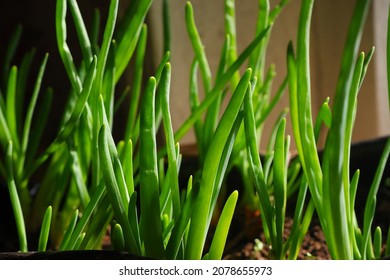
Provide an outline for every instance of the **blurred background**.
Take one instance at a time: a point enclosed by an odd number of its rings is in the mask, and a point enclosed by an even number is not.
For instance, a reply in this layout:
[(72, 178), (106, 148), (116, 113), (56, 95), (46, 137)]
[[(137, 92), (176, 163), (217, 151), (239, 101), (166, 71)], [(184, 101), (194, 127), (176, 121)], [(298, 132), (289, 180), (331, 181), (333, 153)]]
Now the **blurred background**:
[[(373, 45), (376, 49), (359, 95), (359, 103), (353, 141), (360, 141), (390, 134), (390, 123), (387, 96), (386, 59), (386, 36), (389, 0), (374, 0), (371, 6), (362, 40), (361, 51), (368, 52)], [(340, 62), (349, 23), (356, 0), (328, 0), (326, 1), (315, 1), (312, 19), (311, 48), (311, 60), (313, 116), (327, 96), (331, 98), (331, 104), (335, 92), (340, 66)], [(176, 128), (188, 116), (189, 104), (188, 98), (189, 70), (193, 55), (190, 51), (191, 45), (186, 32), (184, 18), (184, 10), (185, 0), (171, 0), (172, 38), (172, 81), (173, 85), (172, 94), (173, 120)], [(213, 73), (217, 70), (219, 55), (224, 39), (223, 1), (194, 0), (193, 4), (196, 23), (206, 51)], [(273, 88), (275, 92), (286, 75), (286, 53), (287, 45), (290, 40), (295, 41), (301, 1), (291, 0), (278, 17), (271, 34), (267, 57), (267, 64), (275, 63), (277, 75), (275, 79)], [(236, 1), (236, 12), (238, 47), (240, 53), (250, 42), (254, 35), (257, 16), (258, 1), (250, 0)], [(149, 17), (154, 46), (162, 46), (161, 1), (155, 1)], [(273, 123), (272, 119), (276, 118), (283, 109), (288, 106), (288, 91), (282, 101), (274, 110), (265, 128), (263, 144), (267, 143), (267, 136)], [(193, 143), (194, 135), (188, 135), (182, 143)], [(161, 57), (161, 47), (153, 50), (153, 56)], [(280, 2), (271, 0), (271, 7)], [(324, 137), (321, 138), (320, 145), (324, 145)], [(292, 134), (291, 125), (287, 133)]]
[[(55, 34), (55, 1), (39, 0), (32, 1), (24, 0), (12, 0), (3, 4), (0, 10), (0, 65), (2, 65), (7, 42), (18, 23), (24, 25), (21, 43), (17, 53), (15, 64), (19, 64), (24, 53), (35, 47), (37, 51), (34, 65), (38, 65), (47, 51), (50, 56), (44, 81), (46, 86), (54, 87), (54, 98), (55, 106), (52, 115), (53, 127), (47, 129), (48, 139), (55, 133), (61, 114), (60, 108), (66, 97), (69, 84), (58, 55)], [(389, 0), (374, 0), (372, 4), (363, 36), (361, 50), (367, 52), (373, 46), (377, 47), (359, 96), (359, 105), (354, 134), (354, 142), (390, 134), (390, 128), (387, 95), (386, 60), (386, 31)], [(340, 66), (340, 61), (349, 21), (356, 0), (328, 0), (315, 2), (312, 20), (311, 55), (313, 115), (327, 96), (333, 98)], [(194, 55), (185, 29), (184, 14), (185, 0), (170, 0), (170, 8), (172, 35), (172, 84), (171, 103), (173, 124), (176, 130), (189, 115), (189, 106), (188, 95), (190, 65)], [(205, 47), (213, 74), (215, 73), (224, 37), (223, 0), (193, 0), (195, 20)], [(275, 63), (277, 75), (273, 85), (274, 92), (286, 75), (286, 51), (288, 42), (295, 39), (301, 1), (291, 0), (279, 16), (272, 31), (267, 57), (267, 64)], [(147, 75), (152, 75), (162, 56), (163, 45), (162, 40), (162, 0), (155, 0), (147, 19), (149, 30), (148, 52), (146, 70)], [(258, 0), (241, 0), (236, 2), (238, 49), (240, 53), (254, 37)], [(102, 23), (104, 24), (109, 0), (83, 0), (78, 2), (87, 26), (90, 26), (95, 6), (101, 10)], [(288, 105), (288, 91), (275, 109), (265, 128), (263, 144), (267, 142), (267, 134), (272, 124), (272, 120)], [(79, 55), (75, 50), (79, 48), (71, 25), (69, 29), (69, 44), (76, 59)], [(190, 133), (182, 140), (181, 145), (192, 145), (195, 141), (194, 135)], [(120, 82), (124, 85), (131, 83), (131, 72)], [(120, 14), (130, 1), (122, 0)], [(119, 113), (116, 122), (119, 128), (122, 116), (127, 115)], [(272, 7), (280, 1), (270, 0)], [(292, 134), (290, 126), (287, 133)]]

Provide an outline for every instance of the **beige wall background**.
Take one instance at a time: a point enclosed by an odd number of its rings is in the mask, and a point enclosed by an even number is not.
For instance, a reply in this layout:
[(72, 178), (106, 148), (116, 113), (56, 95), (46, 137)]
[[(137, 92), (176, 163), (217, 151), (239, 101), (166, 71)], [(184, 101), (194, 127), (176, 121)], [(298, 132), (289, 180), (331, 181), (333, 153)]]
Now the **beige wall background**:
[[(389, 134), (390, 130), (387, 94), (386, 63), (386, 31), (389, 0), (373, 0), (362, 41), (361, 50), (367, 52), (373, 45), (377, 48), (359, 96), (359, 104), (353, 140), (358, 141), (370, 139)], [(317, 0), (314, 7), (312, 22), (311, 48), (312, 99), (314, 112), (327, 97), (333, 97), (335, 90), (341, 56), (348, 26), (355, 0)], [(189, 112), (188, 90), (189, 86), (189, 70), (194, 55), (185, 28), (184, 16), (185, 0), (170, 0), (170, 6), (172, 37), (172, 89), (171, 101), (173, 124), (176, 130), (188, 116)], [(223, 8), (223, 0), (192, 0), (196, 23), (212, 70), (215, 74), (224, 37)], [(276, 66), (277, 76), (274, 82), (274, 90), (277, 89), (286, 74), (285, 57), (288, 42), (295, 39), (301, 1), (291, 0), (282, 12), (275, 23), (270, 40), (267, 57), (267, 64), (274, 63)], [(257, 0), (241, 0), (236, 2), (236, 12), (238, 47), (240, 52), (249, 44), (255, 32), (255, 26), (257, 15)], [(162, 0), (157, 0), (153, 4), (148, 21), (151, 39), (151, 54), (156, 65), (162, 55), (162, 35), (161, 12)], [(265, 127), (263, 144), (267, 142), (268, 134), (273, 120), (288, 104), (288, 91), (275, 109), (268, 123)], [(194, 136), (191, 132), (181, 141), (182, 145), (195, 143)], [(278, 1), (271, 0), (271, 5), (275, 5)], [(292, 134), (290, 126), (287, 133)]]

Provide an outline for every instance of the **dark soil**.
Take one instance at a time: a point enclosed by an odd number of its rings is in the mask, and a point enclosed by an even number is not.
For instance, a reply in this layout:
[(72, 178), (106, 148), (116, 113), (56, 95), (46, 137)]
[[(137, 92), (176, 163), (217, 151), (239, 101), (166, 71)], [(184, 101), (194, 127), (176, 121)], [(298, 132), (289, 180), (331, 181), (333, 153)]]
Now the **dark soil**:
[[(246, 235), (244, 230), (244, 234), (238, 235), (234, 242), (234, 243), (227, 244), (227, 252), (223, 259), (242, 260), (265, 260), (270, 259), (270, 253), (271, 249), (269, 245), (267, 245), (264, 235), (261, 231), (261, 227), (258, 226), (261, 221), (253, 222), (253, 225), (257, 224), (257, 231), (253, 227)], [(311, 225), (303, 241), (301, 249), (297, 259), (304, 260), (312, 259), (321, 260), (327, 260), (331, 259), (322, 230), (317, 221), (313, 220)], [(293, 222), (292, 218), (286, 216), (285, 229), (284, 235), (286, 240), (289, 235)]]
[[(272, 259), (271, 252), (271, 247), (266, 242), (261, 223), (261, 220), (258, 212), (254, 212), (242, 211), (247, 214), (239, 214), (236, 218), (236, 223), (231, 224), (231, 238), (229, 238), (225, 248), (225, 253), (223, 259), (228, 260), (268, 260)], [(318, 219), (315, 215), (303, 240), (301, 248), (297, 258), (299, 260), (331, 260), (331, 256), (328, 249), (323, 232), (319, 223)], [(284, 241), (288, 238), (293, 225), (293, 218), (286, 216), (284, 231)], [(390, 259), (390, 256), (385, 256), (384, 253), (386, 248), (386, 244), (382, 244), (382, 259)], [(242, 222), (237, 222), (238, 220)]]

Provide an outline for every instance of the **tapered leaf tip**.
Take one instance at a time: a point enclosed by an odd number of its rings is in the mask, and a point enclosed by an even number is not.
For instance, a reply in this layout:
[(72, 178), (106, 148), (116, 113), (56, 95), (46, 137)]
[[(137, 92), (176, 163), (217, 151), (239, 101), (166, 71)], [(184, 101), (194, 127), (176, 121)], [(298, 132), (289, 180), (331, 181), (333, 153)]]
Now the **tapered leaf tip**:
[(93, 57), (92, 62), (95, 66), (93, 67), (96, 67), (97, 61), (98, 59), (96, 53)]
[(171, 50), (170, 52), (169, 50), (165, 52), (163, 56), (163, 61), (166, 57), (166, 60), (169, 60), (171, 55)]
[(193, 15), (193, 9), (192, 5), (190, 1), (187, 1), (185, 7), (185, 13), (186, 17), (190, 17), (190, 19)]
[(164, 66), (165, 70), (165, 71), (169, 71), (170, 73), (171, 69), (171, 63), (170, 62), (166, 62)]
[(155, 86), (157, 82), (156, 83), (156, 78), (153, 76), (151, 76), (148, 81), (149, 84)]
[(244, 72), (250, 74), (252, 73), (252, 68), (246, 68), (248, 69)]

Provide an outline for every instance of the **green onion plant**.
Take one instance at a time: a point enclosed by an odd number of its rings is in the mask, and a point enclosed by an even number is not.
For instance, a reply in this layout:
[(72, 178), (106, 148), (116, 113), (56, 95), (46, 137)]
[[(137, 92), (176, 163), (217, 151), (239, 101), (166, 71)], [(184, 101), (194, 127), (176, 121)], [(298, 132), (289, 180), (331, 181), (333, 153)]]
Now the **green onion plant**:
[[(288, 82), (286, 77), (273, 97), (271, 96), (273, 80), (276, 74), (275, 66), (271, 65), (266, 72), (265, 67), (265, 58), (269, 39), (274, 22), (288, 1), (281, 1), (272, 9), (268, 0), (258, 1), (258, 15), (255, 42), (262, 38), (256, 45), (251, 44), (239, 57), (237, 53), (237, 39), (235, 21), (235, 1), (227, 0), (224, 2), (225, 26), (225, 41), (223, 45), (218, 70), (213, 78), (205, 50), (195, 23), (194, 12), (190, 3), (186, 4), (186, 27), (195, 55), (190, 74), (190, 102), (192, 111), (198, 110), (200, 102), (199, 83), (197, 79), (199, 71), (206, 101), (213, 98), (202, 119), (198, 119), (194, 125), (199, 154), (201, 167), (210, 146), (210, 138), (213, 134), (219, 121), (220, 112), (225, 97), (229, 96), (229, 92), (237, 87), (240, 69), (236, 67), (229, 81), (228, 87), (223, 87), (218, 91), (214, 90), (219, 83), (234, 66), (245, 61), (252, 70), (252, 77), (246, 99), (244, 113), (245, 125), (239, 129), (237, 139), (232, 151), (232, 157), (227, 168), (229, 172), (234, 167), (238, 169), (242, 177), (243, 191), (241, 203), (252, 210), (259, 209), (259, 205), (268, 243), (273, 246), (273, 257), (281, 258), (286, 256), (288, 246), (282, 248), (282, 238), (287, 197), (289, 197), (300, 184), (297, 179), (301, 164), (297, 160), (291, 163), (288, 162), (289, 140), (284, 140), (283, 118), (287, 115), (287, 110), (283, 111), (275, 123), (273, 132), (270, 138), (267, 153), (265, 157), (266, 169), (259, 174), (261, 167), (259, 152), (260, 141), (264, 124), (267, 118), (282, 97)], [(299, 231), (300, 226), (295, 226), (296, 236), (293, 243), (295, 250), (288, 255), (292, 258), (296, 258), (305, 230)], [(307, 230), (313, 211), (313, 207), (309, 208), (306, 217), (302, 213), (302, 209), (297, 207), (297, 225), (305, 217), (304, 222)], [(271, 206), (274, 195), (273, 185), (280, 196), (276, 205)], [(302, 190), (300, 203), (302, 207), (305, 199), (306, 191)], [(278, 209), (276, 216), (278, 227), (275, 226), (275, 209)], [(256, 170), (252, 180), (251, 167)], [(245, 150), (248, 145), (249, 153)]]
[[(257, 82), (252, 84), (252, 99), (255, 123), (256, 146), (260, 146), (262, 131), (268, 117), (283, 96), (287, 86), (287, 76), (283, 81), (273, 96), (272, 89), (273, 81), (276, 75), (275, 65), (271, 65), (265, 70), (265, 60), (268, 43), (274, 23), (280, 13), (289, 1), (283, 0), (272, 8), (269, 0), (258, 0), (258, 14), (254, 41), (238, 56), (237, 43), (235, 5), (235, 0), (224, 0), (224, 8), (225, 40), (221, 50), (217, 72), (213, 75), (210, 68), (205, 48), (196, 26), (194, 13), (191, 3), (187, 3), (185, 11), (187, 32), (194, 51), (194, 57), (190, 73), (190, 107), (193, 113), (197, 112), (204, 103), (200, 103), (202, 89), (204, 94), (204, 101), (211, 103), (203, 113), (203, 118), (197, 120), (193, 125), (198, 151), (200, 165), (202, 169), (207, 152), (210, 147), (210, 141), (219, 121), (224, 102), (237, 86), (239, 78), (240, 66), (245, 63), (247, 67), (252, 69), (252, 76)], [(246, 151), (245, 133), (243, 125), (239, 130), (237, 139), (232, 152), (232, 156), (228, 166), (228, 172), (234, 168), (239, 171), (242, 179), (242, 186), (241, 204), (247, 207), (252, 211), (258, 209), (259, 197), (255, 190), (254, 183), (251, 177), (248, 155)], [(273, 156), (273, 145), (276, 133), (276, 127), (270, 138), (266, 156), (267, 162), (271, 163)], [(288, 181), (294, 181), (298, 172), (299, 163), (295, 162), (288, 173)], [(274, 126), (277, 127), (280, 122), (287, 114), (286, 108), (276, 120)], [(219, 87), (221, 82), (225, 79), (227, 73), (231, 73), (229, 77), (227, 86)], [(289, 196), (293, 191), (293, 187), (297, 184), (290, 183), (288, 190)], [(198, 72), (201, 78), (198, 82)]]
[[(207, 255), (203, 255), (211, 217), (222, 180), (239, 125), (242, 120), (241, 107), (249, 82), (251, 74), (249, 69), (241, 79), (235, 97), (229, 103), (211, 143), (215, 148), (210, 151), (205, 162), (207, 169), (203, 172), (201, 185), (197, 187), (193, 186), (191, 177), (186, 188), (179, 188), (178, 173), (181, 158), (178, 144), (174, 143), (174, 135), (170, 118), (168, 98), (170, 87), (170, 63), (165, 63), (159, 81), (154, 77), (149, 78), (143, 95), (140, 116), (140, 132), (139, 185), (135, 185), (136, 176), (124, 172), (131, 172), (134, 167), (132, 141), (122, 142), (116, 145), (111, 134), (102, 96), (100, 96), (99, 113), (102, 124), (99, 132), (98, 147), (103, 178), (78, 222), (76, 213), (59, 248), (66, 249), (91, 249), (98, 240), (99, 232), (103, 231), (109, 221), (114, 218), (112, 242), (116, 249), (125, 250), (135, 254), (158, 259), (220, 259), (222, 255), (238, 196), (234, 191), (226, 202)], [(167, 144), (166, 148), (168, 164), (167, 168), (160, 167), (156, 142), (156, 110), (157, 98), (160, 98), (164, 130)], [(222, 161), (214, 161), (217, 156)]]
[(296, 202), (292, 228), (286, 241), (284, 227), (285, 223), (287, 202), (289, 197), (289, 189), (292, 189), (291, 184), (295, 184), (295, 180), (288, 180), (288, 173), (293, 169), (297, 177), (300, 167), (295, 163), (289, 163), (289, 158), (290, 136), (285, 137), (286, 119), (282, 119), (276, 128), (275, 143), (273, 148), (272, 157), (267, 158), (264, 165), (259, 153), (256, 136), (256, 131), (255, 115), (253, 107), (252, 92), (251, 89), (245, 99), (244, 108), (245, 115), (244, 119), (248, 157), (254, 179), (254, 183), (259, 200), (259, 205), (265, 239), (271, 249), (270, 258), (277, 259), (296, 259), (300, 250), (303, 239), (306, 234), (314, 212), (314, 206), (311, 200), (306, 207), (307, 187), (306, 179), (296, 180), (299, 185), (299, 190)]
[[(50, 58), (48, 54), (43, 57), (28, 105), (24, 103), (35, 50), (27, 53), (19, 66), (11, 66), (22, 31), (21, 26), (16, 29), (5, 55), (0, 84), (0, 174), (6, 180), (17, 227), (20, 251), (29, 251), (27, 233), (39, 231), (38, 250), (55, 249), (60, 250), (103, 249), (103, 237), (109, 232), (112, 239), (109, 248), (155, 259), (221, 259), (238, 199), (238, 191), (233, 191), (221, 199), (226, 174), (234, 165), (242, 173), (244, 189), (242, 202), (260, 209), (266, 241), (272, 246), (271, 257), (279, 259), (296, 259), (313, 214), (317, 212), (333, 259), (371, 259), (380, 257), (381, 231), (378, 227), (372, 235), (371, 229), (375, 206), (375, 198), (381, 176), (390, 151), (390, 141), (386, 146), (367, 200), (362, 230), (358, 226), (354, 212), (354, 203), (360, 171), (349, 179), (349, 154), (358, 94), (373, 52), (358, 55), (359, 43), (370, 0), (357, 1), (346, 43), (336, 94), (332, 109), (328, 98), (321, 107), (313, 125), (310, 95), (309, 44), (310, 19), (314, 0), (302, 0), (296, 51), (289, 44), (287, 57), (288, 73), (275, 95), (271, 96), (273, 79), (276, 73), (273, 65), (265, 71), (265, 55), (273, 23), (289, 0), (282, 0), (271, 10), (269, 0), (260, 0), (255, 37), (243, 52), (238, 55), (235, 25), (235, 1), (225, 0), (225, 39), (216, 76), (212, 75), (202, 42), (196, 27), (192, 6), (188, 1), (185, 7), (186, 25), (195, 56), (191, 69), (190, 90), (191, 114), (175, 132), (172, 127), (170, 100), (171, 69), (168, 0), (164, 0), (164, 54), (152, 77), (143, 86), (148, 29), (144, 20), (153, 0), (131, 1), (122, 18), (118, 18), (119, 0), (110, 0), (106, 22), (101, 22), (100, 13), (96, 11), (91, 30), (87, 29), (76, 0), (57, 0), (55, 23), (58, 49), (70, 86), (68, 99), (62, 110), (63, 116), (54, 140), (46, 147), (39, 147), (45, 132), (54, 93), (53, 89), (42, 90), (45, 68)], [(285, 112), (276, 120), (265, 157), (260, 157), (259, 148), (263, 124), (289, 86), (292, 125), (299, 156), (295, 161), (289, 162), (290, 137), (285, 135), (286, 123)], [(192, 127), (195, 131), (201, 165), (184, 185), (179, 179), (182, 158), (179, 142)], [(297, 193), (293, 227), (286, 241), (283, 236), (287, 201), (296, 189)], [(120, 107), (128, 105), (128, 112), (120, 141), (113, 138), (115, 113)], [(77, 62), (68, 44), (67, 29), (70, 19), (76, 29), (81, 57)], [(131, 85), (122, 90), (118, 84), (131, 59), (134, 63), (134, 74)], [(325, 124), (328, 131), (322, 162), (318, 158), (317, 142), (321, 128)], [(44, 170), (36, 195), (30, 191), (34, 175)], [(197, 78), (199, 70), (205, 98), (201, 98)], [(222, 201), (215, 228), (211, 230), (211, 222)], [(164, 133), (164, 143), (157, 146), (158, 130)], [(304, 176), (298, 176), (302, 165)], [(222, 111), (225, 100), (228, 106)]]
[[(71, 88), (57, 136), (42, 153), (36, 153), (37, 145), (44, 130), (45, 122), (39, 122), (38, 134), (28, 134), (31, 121), (47, 120), (48, 115), (35, 116), (34, 109), (48, 55), (44, 59), (28, 114), (27, 124), (20, 139), (16, 113), (21, 105), (16, 105), (17, 67), (11, 68), (6, 97), (1, 94), (1, 144), (7, 155), (7, 163), (1, 165), (6, 175), (17, 222), (21, 251), (28, 251), (25, 226), (33, 230), (42, 222), (42, 227), (38, 245), (40, 250), (45, 250), (48, 246), (49, 231), (53, 249), (68, 250), (102, 248), (102, 239), (110, 225), (113, 249), (127, 251), (137, 255), (160, 259), (221, 259), (238, 196), (236, 191), (231, 194), (225, 204), (210, 244), (206, 242), (212, 216), (239, 127), (242, 121), (242, 104), (253, 72), (249, 68), (238, 81), (234, 94), (210, 139), (211, 149), (205, 154), (204, 171), (199, 184), (193, 185), (190, 177), (187, 186), (179, 186), (179, 175), (181, 156), (178, 142), (213, 101), (214, 96), (204, 99), (177, 132), (173, 132), (170, 115), (169, 100), (171, 69), (169, 61), (169, 51), (165, 53), (153, 77), (149, 78), (142, 90), (143, 71), (147, 34), (144, 18), (152, 1), (138, 1), (131, 3), (121, 21), (117, 23), (118, 0), (111, 1), (101, 43), (98, 34), (89, 34), (75, 0), (58, 0), (56, 7), (56, 29), (58, 48)], [(117, 142), (113, 139), (112, 132), (117, 100), (124, 100), (122, 96), (117, 96), (117, 83), (133, 54), (136, 69), (130, 97), (129, 113), (124, 131), (124, 138)], [(216, 94), (226, 86), (243, 62), (263, 38), (263, 33), (244, 52), (235, 64), (228, 68), (214, 88)], [(67, 41), (68, 10), (75, 25), (82, 57), (81, 61), (75, 62)], [(31, 176), (42, 167), (46, 169), (37, 194), (32, 196), (28, 189)], [(157, 149), (157, 131), (161, 125), (165, 135), (165, 148)], [(44, 105), (49, 108), (52, 94), (51, 89), (45, 97)], [(99, 30), (100, 22), (97, 14), (92, 31)], [(20, 173), (12, 172), (15, 165)]]
[[(372, 237), (371, 229), (375, 208), (376, 195), (387, 158), (389, 154), (390, 141), (386, 146), (381, 159), (367, 199), (362, 230), (358, 224), (354, 213), (356, 192), (358, 185), (359, 169), (350, 180), (349, 164), (351, 140), (356, 111), (358, 92), (361, 86), (370, 60), (373, 54), (374, 48), (366, 55), (364, 53), (358, 54), (360, 40), (369, 6), (371, 1), (365, 0), (357, 1), (351, 22), (342, 59), (339, 77), (332, 109), (320, 110), (317, 120), (323, 120), (329, 128), (327, 134), (322, 161), (319, 157), (316, 142), (316, 129), (312, 121), (310, 82), (309, 38), (311, 16), (314, 0), (304, 0), (302, 3), (298, 29), (297, 49), (295, 54), (291, 43), (288, 49), (288, 70), (290, 94), (290, 101), (292, 125), (299, 156), (314, 206), (318, 215), (332, 259), (371, 259), (380, 257), (380, 249), (372, 244), (381, 244), (381, 232), (378, 228)], [(329, 108), (326, 101), (322, 108)]]
[[(63, 109), (63, 118), (56, 137), (48, 147), (39, 147), (47, 122), (53, 96), (53, 88), (41, 92), (45, 68), (50, 55), (43, 58), (25, 115), (23, 102), (26, 91), (27, 78), (30, 74), (35, 50), (26, 54), (20, 66), (10, 66), (21, 36), (21, 30), (19, 26), (10, 42), (6, 55), (3, 73), (2, 90), (0, 96), (0, 142), (3, 152), (8, 155), (7, 164), (0, 162), (0, 171), (9, 183), (13, 207), (18, 209), (17, 224), (21, 225), (25, 222), (27, 232), (36, 232), (45, 215), (44, 225), (51, 225), (47, 221), (52, 215), (51, 238), (57, 245), (75, 210), (79, 208), (84, 211), (100, 184), (101, 176), (98, 148), (98, 136), (101, 125), (97, 110), (100, 96), (104, 97), (109, 126), (113, 127), (114, 101), (119, 98), (116, 92), (116, 85), (135, 52), (139, 66), (143, 61), (143, 55), (145, 47), (146, 28), (143, 22), (152, 0), (140, 1), (129, 4), (121, 21), (117, 20), (119, 0), (111, 1), (101, 41), (99, 41), (100, 15), (96, 13), (92, 32), (88, 33), (76, 0), (57, 0), (56, 5), (56, 17), (55, 22), (58, 50), (68, 77), (70, 88), (68, 100)], [(67, 22), (70, 18), (73, 22), (79, 42), (81, 61), (75, 61), (67, 41)], [(135, 133), (133, 141), (137, 142), (137, 116), (132, 108), (128, 123), (132, 125), (127, 130), (127, 137)], [(31, 177), (45, 168), (37, 194), (30, 193)], [(137, 108), (139, 101), (140, 78), (135, 78), (131, 106)], [(41, 232), (42, 249), (47, 233), (46, 229)], [(49, 206), (53, 213), (44, 215)], [(43, 152), (38, 153), (38, 148), (44, 148)], [(25, 250), (27, 246), (21, 244), (21, 249)], [(22, 231), (22, 226), (18, 226), (18, 231)]]

